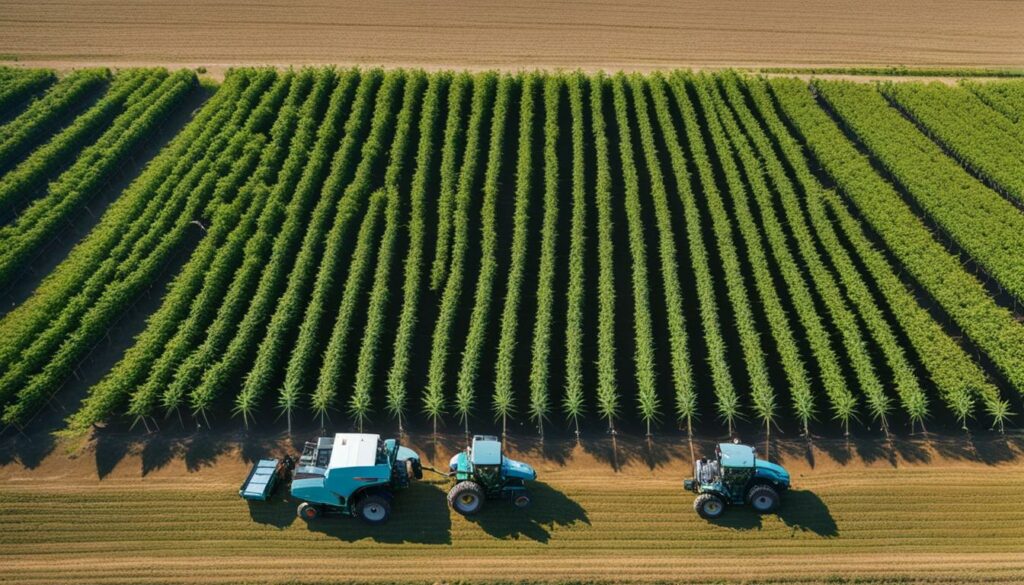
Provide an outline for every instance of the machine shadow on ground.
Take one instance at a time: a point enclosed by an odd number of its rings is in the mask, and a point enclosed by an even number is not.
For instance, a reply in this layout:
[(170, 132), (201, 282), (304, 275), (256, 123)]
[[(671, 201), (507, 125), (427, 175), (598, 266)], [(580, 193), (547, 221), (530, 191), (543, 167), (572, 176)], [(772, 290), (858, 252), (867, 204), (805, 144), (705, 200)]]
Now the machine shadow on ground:
[(391, 519), (385, 524), (373, 527), (353, 517), (325, 517), (307, 523), (297, 518), (296, 509), (300, 501), (290, 497), (287, 485), (279, 486), (275, 495), (268, 502), (248, 502), (250, 517), (256, 523), (282, 529), (288, 528), (295, 524), (304, 525), (312, 532), (318, 533), (346, 542), (352, 542), (367, 539), (380, 543), (394, 544), (411, 543), (444, 545), (451, 544), (451, 521), (445, 493), (438, 484), (427, 482), (413, 482), (409, 488), (397, 493), (392, 504)]
[[(821, 498), (812, 492), (805, 490), (788, 490), (782, 498), (782, 504), (775, 514), (793, 533), (802, 532), (810, 533), (825, 538), (834, 538), (839, 536), (839, 529), (828, 507)], [(736, 530), (760, 530), (763, 525), (763, 519), (772, 515), (764, 516), (756, 513), (748, 506), (730, 506), (720, 518), (710, 522), (715, 525)]]
[(533, 481), (529, 485), (533, 505), (523, 510), (517, 509), (508, 501), (488, 501), (481, 512), (466, 519), (479, 526), (491, 536), (504, 539), (527, 539), (546, 544), (552, 535), (550, 529), (559, 526), (568, 526), (578, 523), (590, 525), (589, 519), (584, 509), (578, 503), (561, 492), (540, 481)]

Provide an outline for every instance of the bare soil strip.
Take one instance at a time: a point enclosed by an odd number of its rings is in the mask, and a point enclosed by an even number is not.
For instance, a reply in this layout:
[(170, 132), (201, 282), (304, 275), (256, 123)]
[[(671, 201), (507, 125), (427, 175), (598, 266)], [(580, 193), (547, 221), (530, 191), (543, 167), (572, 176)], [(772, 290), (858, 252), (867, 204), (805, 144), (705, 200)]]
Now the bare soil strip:
[(1024, 67), (1024, 37), (1020, 36), (1021, 8), (1016, 2), (939, 0), (836, 2), (732, 0), (711, 3), (695, 0), (645, 0), (641, 2), (610, 2), (599, 0), (543, 0), (466, 2), (459, 0), (382, 0), (373, 2), (309, 0), (252, 3), (235, 0), (129, 1), (6, 0), (0, 13), (0, 55), (33, 64), (64, 65), (100, 62), (113, 65), (170, 64), (218, 67), (240, 64), (374, 64), (436, 68), (563, 68), (648, 70), (657, 68), (745, 66), (867, 66), (878, 65), (1004, 67)]

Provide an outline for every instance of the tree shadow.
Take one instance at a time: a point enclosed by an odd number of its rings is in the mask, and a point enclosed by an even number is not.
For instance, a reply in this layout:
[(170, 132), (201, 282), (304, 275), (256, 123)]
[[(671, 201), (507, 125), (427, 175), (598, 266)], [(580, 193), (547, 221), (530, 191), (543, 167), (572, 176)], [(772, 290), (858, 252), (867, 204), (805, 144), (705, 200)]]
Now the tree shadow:
[[(596, 439), (590, 438), (581, 440), (582, 448), (597, 459), (611, 466), (613, 470), (619, 471), (631, 463), (640, 462), (649, 469), (653, 470), (666, 466), (679, 459), (687, 459), (690, 453), (688, 441), (680, 441), (675, 437), (629, 437), (622, 435), (613, 435), (608, 437)], [(713, 453), (713, 448), (709, 452)]]
[(214, 434), (199, 431), (188, 440), (184, 455), (186, 467), (191, 472), (195, 472), (204, 467), (212, 466), (219, 456), (229, 451), (232, 444), (230, 440), (221, 440)]
[(989, 465), (994, 465), (1013, 461), (1018, 459), (1024, 450), (1024, 437), (1018, 435), (991, 433), (966, 433), (961, 437), (955, 439), (948, 437), (929, 437), (928, 443), (941, 457), (979, 461)]
[(179, 450), (175, 448), (175, 444), (168, 438), (158, 433), (151, 436), (144, 442), (141, 452), (141, 475), (145, 476), (154, 471), (161, 469), (172, 461), (176, 456), (180, 455)]
[(102, 480), (114, 470), (118, 464), (129, 452), (129, 443), (122, 437), (114, 436), (107, 434), (98, 434), (96, 437), (94, 453), (96, 468), (98, 478)]
[(11, 435), (0, 442), (0, 466), (17, 463), (26, 469), (36, 469), (42, 462), (55, 448), (56, 442), (52, 434), (48, 432), (35, 432), (30, 435), (11, 431)]
[[(308, 523), (309, 530), (349, 543), (369, 538), (375, 542), (394, 544), (411, 543), (445, 545), (451, 543), (451, 521), (445, 492), (437, 482), (414, 481), (406, 490), (396, 493), (392, 506), (391, 518), (386, 524), (378, 526), (369, 525), (356, 518), (344, 517), (326, 517)], [(296, 508), (299, 502), (282, 496), (283, 512), (274, 512), (272, 522), (283, 523), (285, 511), (292, 518), (296, 518)], [(283, 485), (279, 490), (286, 491)]]
[(544, 440), (538, 437), (508, 436), (506, 440), (506, 445), (512, 447), (516, 452), (535, 456), (563, 467), (567, 465), (577, 444), (575, 440), (561, 437), (548, 437)]
[(488, 502), (480, 513), (467, 519), (475, 523), (491, 536), (504, 539), (528, 539), (547, 544), (551, 535), (550, 530), (558, 526), (568, 526), (578, 523), (591, 524), (584, 509), (572, 499), (542, 482), (532, 482), (529, 486), (532, 499), (532, 506), (524, 510), (517, 509), (510, 502), (497, 500)]
[[(798, 532), (809, 532), (824, 538), (833, 538), (839, 535), (838, 527), (826, 504), (813, 492), (805, 490), (789, 490), (783, 495), (781, 505), (775, 514), (787, 527), (791, 528), (793, 536)], [(756, 513), (748, 506), (731, 506), (719, 519), (711, 521), (712, 524), (736, 530), (761, 530), (763, 516)]]

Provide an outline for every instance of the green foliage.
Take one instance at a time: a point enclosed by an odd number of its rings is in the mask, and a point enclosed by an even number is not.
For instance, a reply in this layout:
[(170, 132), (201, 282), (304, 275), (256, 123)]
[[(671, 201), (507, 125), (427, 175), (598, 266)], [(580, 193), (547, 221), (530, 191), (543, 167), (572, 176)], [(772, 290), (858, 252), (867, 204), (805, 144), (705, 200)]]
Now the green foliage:
[(531, 141), (534, 129), (534, 96), (538, 82), (537, 75), (529, 74), (522, 78), (519, 119), (519, 131), (517, 153), (515, 207), (513, 219), (514, 226), (511, 247), (511, 260), (507, 281), (507, 294), (501, 316), (492, 406), (497, 416), (504, 421), (514, 413), (514, 387), (513, 374), (515, 354), (518, 340), (519, 310), (523, 293), (523, 282), (528, 256), (528, 243), (531, 237), (528, 228), (533, 176), (533, 150)]
[(452, 328), (456, 318), (463, 287), (464, 266), (469, 245), (469, 209), (472, 199), (472, 192), (476, 181), (481, 128), (496, 80), (496, 74), (479, 74), (474, 81), (474, 89), (464, 157), (454, 204), (454, 227), (451, 264), (440, 302), (440, 308), (432, 339), (432, 348), (429, 359), (427, 388), (423, 395), (424, 413), (434, 422), (435, 430), (439, 417), (445, 412), (446, 401), (444, 392)]
[(585, 397), (583, 368), (584, 326), (586, 272), (585, 257), (586, 251), (587, 205), (586, 195), (584, 109), (583, 99), (584, 79), (582, 74), (577, 73), (566, 77), (571, 118), (572, 162), (571, 190), (572, 196), (572, 205), (568, 275), (566, 327), (566, 385), (562, 405), (568, 419), (572, 421), (577, 432), (579, 431), (579, 420), (584, 414)]
[(17, 118), (0, 128), (0, 171), (9, 168), (17, 159), (43, 139), (61, 123), (62, 119), (75, 109), (85, 97), (110, 79), (109, 71), (105, 69), (83, 69), (70, 74), (52, 87), (43, 97), (35, 101)]
[[(687, 135), (676, 128), (671, 115), (664, 79), (659, 75), (650, 77), (648, 83), (659, 128), (665, 140), (674, 177), (683, 208), (691, 270), (694, 275), (704, 341), (708, 354), (714, 393), (718, 400), (719, 415), (734, 416), (737, 405), (733, 383), (726, 356), (726, 348), (719, 320), (718, 309), (707, 251), (702, 234), (701, 216), (691, 184), (685, 155), (678, 136), (685, 136), (688, 145), (690, 140), (698, 140), (695, 122), (691, 117), (686, 125)], [(685, 398), (676, 404), (677, 418), (686, 422), (688, 431), (692, 429), (692, 420), (696, 415), (696, 406)]]
[(9, 282), (74, 213), (80, 210), (113, 175), (123, 162), (143, 140), (151, 136), (181, 102), (188, 91), (195, 85), (196, 79), (192, 72), (182, 71), (172, 76), (161, 73), (151, 75), (138, 91), (145, 91), (145, 97), (138, 100), (113, 121), (109, 129), (91, 145), (83, 150), (70, 168), (48, 186), (46, 194), (21, 212), (13, 223), (0, 229), (0, 282)]
[[(504, 144), (510, 97), (514, 78), (502, 75), (498, 82), (492, 113), (489, 144), (483, 187), (483, 200), (481, 206), (481, 263), (475, 290), (474, 302), (456, 385), (455, 410), (468, 430), (468, 418), (473, 408), (480, 365), (486, 340), (497, 268), (497, 215), (498, 183), (503, 162)], [(495, 407), (499, 417), (507, 416), (507, 411), (502, 413), (502, 408), (510, 408), (511, 404), (496, 402)], [(460, 246), (466, 247), (464, 239)]]
[(650, 294), (648, 288), (647, 256), (643, 232), (643, 213), (640, 200), (639, 179), (634, 159), (626, 93), (626, 82), (623, 75), (619, 73), (612, 82), (614, 111), (618, 129), (619, 156), (625, 185), (625, 207), (631, 259), (632, 289), (635, 344), (634, 362), (638, 392), (637, 397), (639, 414), (647, 429), (647, 435), (651, 434), (651, 423), (658, 418), (660, 404), (655, 388), (654, 357), (653, 338), (650, 308)]
[(558, 118), (559, 102), (562, 81), (554, 76), (544, 80), (544, 184), (543, 214), (541, 232), (540, 262), (538, 270), (537, 310), (532, 347), (532, 366), (530, 374), (530, 396), (529, 411), (530, 417), (543, 431), (543, 423), (550, 411), (549, 375), (550, 359), (550, 344), (556, 282), (556, 249), (559, 195), (558, 156), (559, 122)]
[(392, 365), (387, 378), (386, 410), (398, 419), (400, 428), (407, 409), (407, 382), (413, 338), (417, 326), (421, 284), (423, 275), (427, 225), (426, 216), (428, 207), (427, 192), (431, 181), (435, 134), (441, 117), (441, 95), (449, 81), (447, 75), (435, 75), (430, 77), (423, 104), (419, 130), (420, 137), (416, 159), (416, 169), (411, 188), (409, 215), (409, 249), (405, 263), (402, 308), (394, 344)]
[(619, 395), (616, 379), (615, 356), (615, 301), (613, 231), (611, 192), (611, 174), (608, 141), (603, 110), (604, 95), (607, 79), (600, 73), (590, 79), (590, 105), (592, 120), (592, 130), (596, 162), (596, 176), (595, 195), (598, 214), (597, 225), (598, 257), (598, 316), (597, 411), (600, 416), (608, 421), (610, 428), (614, 428), (614, 419), (619, 413)]
[[(451, 408), (468, 427), (494, 364), (489, 408), (507, 429), (530, 420), (541, 430), (556, 408), (579, 430), (589, 406), (614, 432), (628, 397), (649, 433), (668, 410), (688, 430), (706, 405), (731, 429), (747, 412), (768, 431), (789, 416), (807, 432), (819, 409), (828, 408), (847, 430), (859, 409), (887, 429), (897, 409), (921, 429), (937, 404), (965, 424), (977, 417), (1002, 430), (1013, 414), (1000, 386), (1024, 389), (1024, 327), (1012, 305), (1020, 255), (1013, 175), (1005, 173), (1022, 135), (1014, 119), (1017, 85), (861, 85), (747, 77), (736, 73), (627, 75), (452, 73), (314, 68), (286, 70), (234, 68), (189, 122), (138, 174), (30, 297), (0, 317), (0, 421), (21, 428), (43, 409), (148, 290), (162, 299), (134, 342), (69, 417), (67, 435), (78, 436), (99, 423), (126, 416), (153, 428), (155, 414), (187, 407), (206, 424), (232, 412), (262, 423), (272, 391), (290, 426), (295, 413), (327, 415), (340, 407), (361, 430), (384, 409), (404, 430), (413, 393), (435, 429)], [(61, 79), (0, 130), (0, 199), (12, 220), (0, 230), (0, 276), (16, 286), (21, 272), (101, 192), (187, 95), (198, 95), (194, 73), (140, 68), (115, 75), (91, 69)], [(971, 260), (1009, 294), (994, 296), (969, 270)], [(77, 102), (109, 85), (91, 108), (68, 120)], [(0, 70), (3, 88), (22, 75), (45, 80), (49, 74)], [(622, 375), (635, 380), (636, 396), (621, 393)], [(632, 355), (615, 353), (625, 335)]]
[(806, 85), (795, 80), (778, 79), (770, 82), (772, 91), (782, 110), (805, 141), (810, 152), (829, 173), (858, 210), (863, 220), (884, 242), (893, 255), (917, 282), (949, 316), (989, 357), (1019, 392), (1024, 388), (1024, 326), (1017, 322), (1010, 311), (998, 306), (975, 277), (967, 272), (958, 259), (950, 255), (889, 184), (875, 173), (869, 161), (846, 139), (841, 130), (815, 102)]
[(385, 177), (386, 190), (385, 217), (385, 228), (381, 241), (367, 313), (367, 321), (357, 363), (353, 394), (349, 403), (349, 410), (361, 430), (370, 413), (373, 399), (373, 381), (377, 363), (377, 356), (385, 326), (386, 313), (390, 297), (390, 277), (398, 234), (401, 228), (399, 215), (401, 206), (400, 183), (414, 126), (413, 122), (425, 79), (422, 74), (413, 74), (406, 80), (406, 89), (391, 152), (391, 157)]

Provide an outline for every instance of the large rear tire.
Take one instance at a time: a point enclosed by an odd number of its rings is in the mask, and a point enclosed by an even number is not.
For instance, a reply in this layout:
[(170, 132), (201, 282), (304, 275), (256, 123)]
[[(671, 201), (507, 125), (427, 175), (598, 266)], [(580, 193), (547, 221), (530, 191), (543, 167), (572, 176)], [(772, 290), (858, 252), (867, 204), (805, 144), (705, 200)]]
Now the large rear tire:
[(448, 501), (450, 505), (455, 511), (464, 516), (468, 516), (476, 514), (483, 508), (485, 499), (483, 489), (476, 483), (472, 481), (463, 481), (456, 484), (448, 493)]
[(312, 521), (317, 519), (322, 515), (320, 510), (317, 506), (303, 501), (297, 508), (297, 516), (302, 519), (307, 521)]
[(760, 484), (751, 487), (747, 494), (747, 501), (756, 512), (762, 514), (771, 513), (778, 509), (780, 498), (776, 490), (768, 485)]
[(375, 525), (384, 524), (389, 520), (390, 514), (390, 504), (386, 497), (378, 495), (369, 495), (361, 498), (356, 507), (356, 514), (360, 519), (368, 524)]
[(714, 520), (722, 516), (725, 510), (725, 503), (723, 499), (715, 494), (706, 493), (698, 496), (694, 502), (694, 509), (700, 517), (706, 520)]

